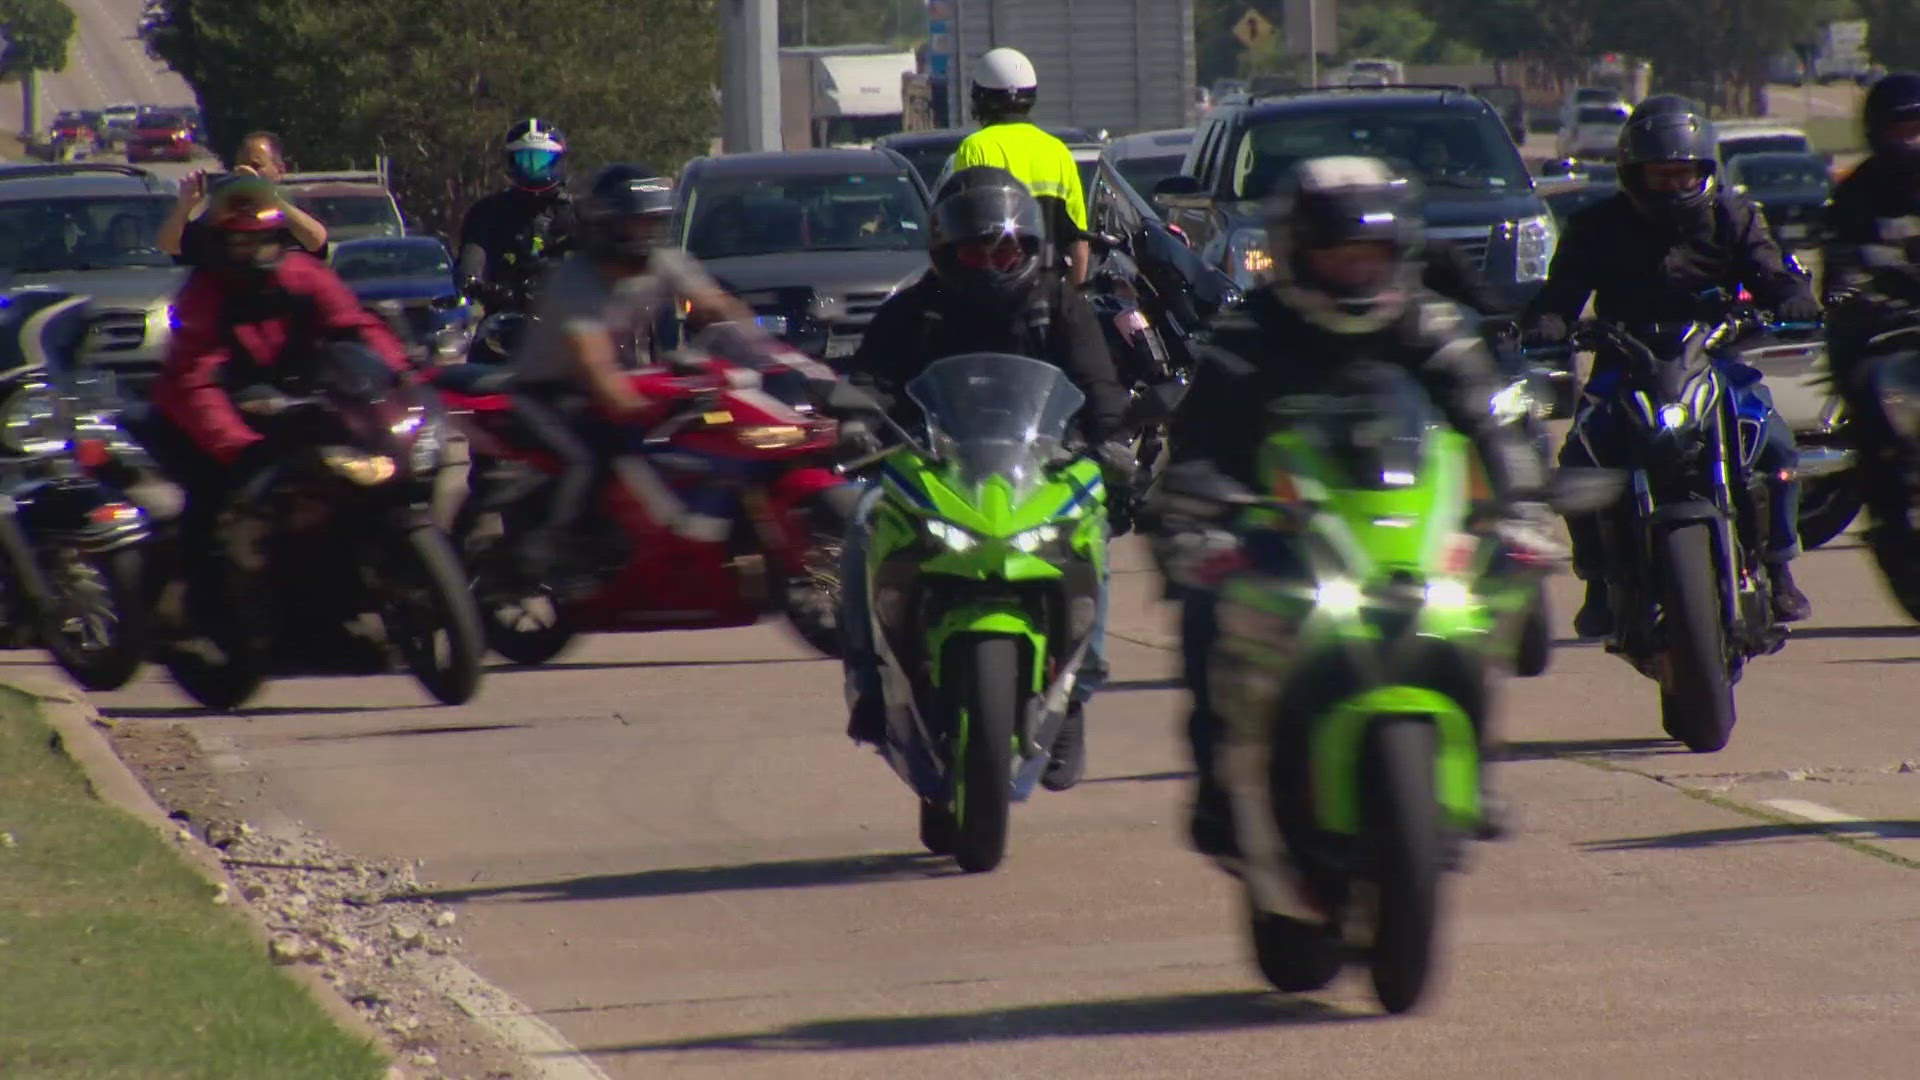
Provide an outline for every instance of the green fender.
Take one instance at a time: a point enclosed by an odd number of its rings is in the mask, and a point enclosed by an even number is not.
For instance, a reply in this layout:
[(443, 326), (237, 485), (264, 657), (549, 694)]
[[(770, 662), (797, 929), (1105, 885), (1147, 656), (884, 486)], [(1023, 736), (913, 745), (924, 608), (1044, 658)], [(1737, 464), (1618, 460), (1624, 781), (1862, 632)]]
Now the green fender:
[(1478, 738), (1470, 718), (1449, 696), (1431, 689), (1405, 685), (1375, 688), (1346, 699), (1322, 717), (1312, 735), (1310, 748), (1315, 810), (1321, 829), (1345, 835), (1356, 835), (1361, 829), (1361, 805), (1358, 787), (1360, 756), (1371, 721), (1383, 715), (1419, 715), (1431, 718), (1437, 729), (1436, 794), (1441, 805), (1458, 827), (1470, 828), (1480, 821)]
[(932, 669), (936, 685), (944, 670), (944, 653), (950, 638), (957, 634), (1010, 636), (1024, 639), (1031, 650), (1032, 692), (1039, 693), (1046, 668), (1047, 638), (1044, 632), (1035, 628), (1024, 611), (1006, 606), (989, 604), (974, 604), (955, 608), (945, 613), (939, 624), (928, 631), (928, 642)]

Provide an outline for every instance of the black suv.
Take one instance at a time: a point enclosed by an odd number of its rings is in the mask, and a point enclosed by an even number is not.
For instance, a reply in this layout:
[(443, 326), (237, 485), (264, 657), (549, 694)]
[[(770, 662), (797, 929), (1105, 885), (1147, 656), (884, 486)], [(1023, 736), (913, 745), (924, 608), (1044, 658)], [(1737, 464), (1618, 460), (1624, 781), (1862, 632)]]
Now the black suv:
[(1245, 289), (1271, 269), (1261, 205), (1304, 159), (1351, 154), (1379, 158), (1421, 183), (1428, 237), (1446, 240), (1472, 260), (1515, 311), (1526, 303), (1544, 280), (1559, 236), (1554, 219), (1539, 195), (1501, 116), (1466, 88), (1400, 85), (1302, 90), (1228, 99), (1206, 115), (1179, 174), (1155, 186), (1153, 198), (1210, 262), (1225, 269)]

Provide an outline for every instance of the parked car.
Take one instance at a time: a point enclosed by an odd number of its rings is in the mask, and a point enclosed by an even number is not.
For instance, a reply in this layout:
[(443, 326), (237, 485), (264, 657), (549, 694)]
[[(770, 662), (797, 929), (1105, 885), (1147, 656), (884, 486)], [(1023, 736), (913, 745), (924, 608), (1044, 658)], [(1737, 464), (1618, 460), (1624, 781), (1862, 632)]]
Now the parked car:
[(468, 336), (475, 326), (475, 311), (455, 285), (454, 261), (446, 246), (436, 236), (412, 236), (347, 240), (330, 245), (329, 263), (367, 308), (384, 317), (402, 339), (419, 357), (441, 362), (465, 356)]
[[(929, 190), (933, 189), (947, 161), (962, 141), (976, 128), (947, 128), (893, 134), (875, 140), (875, 149), (889, 149), (901, 154), (913, 167)], [(1076, 128), (1046, 128), (1048, 132), (1069, 145), (1097, 145), (1098, 141), (1090, 132)]]
[(1623, 101), (1606, 104), (1580, 106), (1561, 127), (1557, 136), (1557, 153), (1562, 158), (1597, 158), (1613, 154), (1617, 148), (1621, 131), (1631, 111)]
[(1632, 106), (1619, 91), (1606, 87), (1585, 86), (1575, 88), (1569, 91), (1560, 108), (1556, 128), (1564, 128), (1573, 123), (1580, 109), (1592, 106), (1617, 106), (1630, 112)]
[(192, 161), (195, 150), (188, 123), (179, 113), (147, 112), (138, 119), (126, 142), (126, 156), (129, 163), (157, 160), (183, 162)]
[(49, 133), (52, 138), (92, 146), (98, 143), (103, 132), (104, 122), (99, 111), (73, 110), (63, 110), (57, 114), (49, 126)]
[(1772, 152), (1738, 155), (1726, 163), (1726, 180), (1735, 190), (1745, 194), (1760, 207), (1777, 240), (1786, 248), (1809, 246), (1817, 242), (1832, 190), (1827, 159), (1820, 155), (1804, 153)]
[(1618, 174), (1617, 165), (1610, 161), (1586, 159), (1562, 158), (1543, 161), (1538, 170), (1539, 183), (1554, 181), (1616, 183)]
[(1169, 176), (1178, 174), (1195, 134), (1195, 128), (1184, 128), (1137, 133), (1116, 139), (1109, 143), (1101, 155), (1126, 181), (1133, 190), (1141, 193), (1150, 192), (1159, 181)]
[(927, 268), (928, 191), (907, 158), (889, 149), (848, 149), (735, 154), (696, 158), (683, 169), (672, 236), (720, 282), (762, 316), (764, 326), (808, 353), (827, 360), (851, 355), (877, 308), (897, 289), (917, 279)]
[(47, 284), (92, 297), (94, 318), (79, 355), (80, 362), (106, 372), (123, 388), (139, 388), (157, 374), (171, 333), (171, 303), (187, 272), (155, 245), (156, 230), (175, 200), (175, 185), (143, 169), (121, 164), (84, 163), (20, 166), (0, 170), (0, 273), (10, 285)]
[(375, 172), (349, 172), (327, 173), (289, 173), (281, 179), (281, 188), (294, 203), (326, 226), (330, 241), (399, 237), (406, 234), (405, 222), (382, 174)]
[(1378, 156), (1421, 183), (1428, 237), (1445, 240), (1475, 264), (1514, 310), (1524, 305), (1543, 283), (1560, 233), (1500, 116), (1480, 97), (1456, 89), (1401, 86), (1372, 88), (1327, 88), (1233, 102), (1207, 115), (1180, 174), (1159, 182), (1153, 199), (1213, 265), (1223, 267), (1243, 289), (1263, 279), (1271, 266), (1261, 205), (1303, 160), (1330, 155)]

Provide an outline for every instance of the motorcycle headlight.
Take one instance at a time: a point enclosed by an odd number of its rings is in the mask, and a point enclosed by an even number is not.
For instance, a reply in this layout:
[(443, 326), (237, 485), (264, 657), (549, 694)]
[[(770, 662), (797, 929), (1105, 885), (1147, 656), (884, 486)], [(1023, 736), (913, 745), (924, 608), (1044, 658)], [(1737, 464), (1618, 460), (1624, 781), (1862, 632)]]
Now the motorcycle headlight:
[(1525, 419), (1534, 410), (1531, 396), (1521, 384), (1512, 384), (1494, 394), (1490, 402), (1492, 413), (1496, 420), (1503, 424), (1517, 423)]
[(978, 545), (978, 539), (966, 530), (950, 523), (936, 519), (925, 519), (924, 527), (929, 536), (942, 543), (955, 553), (965, 553)]
[(321, 452), (321, 460), (332, 471), (355, 484), (365, 486), (374, 486), (389, 481), (396, 475), (397, 467), (393, 457), (365, 453), (346, 447), (326, 447)]
[(1661, 406), (1657, 413), (1657, 418), (1661, 427), (1669, 429), (1677, 429), (1686, 425), (1690, 420), (1690, 413), (1686, 405), (1678, 403)]
[(1362, 592), (1354, 582), (1339, 578), (1331, 578), (1321, 582), (1316, 586), (1314, 596), (1316, 609), (1338, 618), (1351, 616), (1360, 610), (1364, 598)]
[(1516, 229), (1516, 281), (1522, 283), (1544, 281), (1548, 278), (1548, 270), (1557, 246), (1557, 228), (1550, 214), (1518, 221)]
[(1011, 545), (1017, 550), (1027, 554), (1034, 554), (1047, 545), (1058, 541), (1061, 535), (1059, 527), (1053, 524), (1046, 524), (1015, 534), (1010, 540)]
[(417, 425), (417, 432), (408, 452), (408, 463), (410, 472), (415, 475), (424, 475), (432, 472), (439, 466), (446, 439), (445, 422), (437, 416), (423, 415)]
[(28, 387), (15, 394), (0, 410), (0, 440), (10, 450), (19, 454), (37, 456), (65, 450), (70, 440), (70, 426), (63, 414), (57, 397), (48, 389), (41, 387)]

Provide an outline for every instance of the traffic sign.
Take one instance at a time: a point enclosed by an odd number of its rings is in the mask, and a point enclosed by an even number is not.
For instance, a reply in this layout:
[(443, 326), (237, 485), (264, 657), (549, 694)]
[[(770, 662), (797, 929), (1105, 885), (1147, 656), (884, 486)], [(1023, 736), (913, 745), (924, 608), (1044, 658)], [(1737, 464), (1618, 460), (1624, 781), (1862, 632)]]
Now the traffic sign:
[(1245, 14), (1234, 26), (1233, 34), (1246, 48), (1255, 48), (1270, 39), (1274, 33), (1273, 24), (1258, 12), (1249, 8)]

